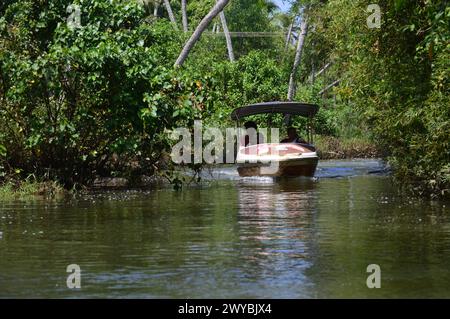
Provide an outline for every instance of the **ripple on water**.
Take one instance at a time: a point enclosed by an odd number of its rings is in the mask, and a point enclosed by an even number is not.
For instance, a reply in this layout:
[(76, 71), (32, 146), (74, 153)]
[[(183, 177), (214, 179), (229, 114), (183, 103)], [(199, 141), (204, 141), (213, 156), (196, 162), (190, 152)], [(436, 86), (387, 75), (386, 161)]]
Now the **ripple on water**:
[[(377, 161), (321, 161), (317, 179), (303, 179), (239, 178), (234, 167), (219, 168), (215, 173), (223, 177), (214, 182), (209, 180), (201, 187), (188, 187), (179, 192), (167, 188), (146, 192), (110, 192), (94, 194), (69, 202), (18, 202), (0, 203), (0, 297), (57, 297), (238, 298), (365, 297), (450, 297), (450, 248), (450, 205), (406, 197), (395, 189), (387, 176), (368, 174), (383, 166)], [(74, 293), (65, 288), (66, 265), (77, 262), (82, 270), (82, 290)], [(367, 264), (378, 263), (383, 271), (383, 289), (374, 292), (365, 286)]]

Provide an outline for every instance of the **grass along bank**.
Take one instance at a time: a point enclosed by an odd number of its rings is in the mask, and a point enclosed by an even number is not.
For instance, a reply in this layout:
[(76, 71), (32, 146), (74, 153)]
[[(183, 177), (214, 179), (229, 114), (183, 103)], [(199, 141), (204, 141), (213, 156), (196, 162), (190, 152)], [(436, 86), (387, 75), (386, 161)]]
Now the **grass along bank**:
[(7, 180), (0, 183), (0, 200), (4, 201), (7, 200), (14, 200), (18, 199), (22, 200), (27, 199), (42, 198), (46, 199), (62, 197), (70, 193), (56, 181), (46, 181), (42, 182), (34, 180), (26, 179), (24, 180)]

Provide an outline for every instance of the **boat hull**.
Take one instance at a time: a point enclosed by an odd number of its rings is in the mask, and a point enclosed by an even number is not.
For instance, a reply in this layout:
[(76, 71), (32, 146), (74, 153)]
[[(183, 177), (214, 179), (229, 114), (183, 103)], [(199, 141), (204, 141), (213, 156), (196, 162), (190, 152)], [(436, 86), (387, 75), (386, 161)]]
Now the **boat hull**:
[(262, 176), (283, 177), (298, 177), (302, 176), (307, 177), (313, 177), (315, 173), (318, 162), (318, 157), (312, 157), (306, 158), (289, 159), (278, 161), (278, 170), (273, 170), (263, 169), (269, 167), (269, 164), (265, 163), (248, 163), (240, 164), (237, 169), (238, 172), (241, 177)]

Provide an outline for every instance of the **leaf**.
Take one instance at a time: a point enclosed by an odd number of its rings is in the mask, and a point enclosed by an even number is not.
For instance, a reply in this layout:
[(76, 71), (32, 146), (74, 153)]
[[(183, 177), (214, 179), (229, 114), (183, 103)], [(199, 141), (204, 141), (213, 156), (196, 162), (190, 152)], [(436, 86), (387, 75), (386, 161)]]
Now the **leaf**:
[(0, 156), (5, 157), (7, 154), (7, 150), (5, 146), (0, 144)]

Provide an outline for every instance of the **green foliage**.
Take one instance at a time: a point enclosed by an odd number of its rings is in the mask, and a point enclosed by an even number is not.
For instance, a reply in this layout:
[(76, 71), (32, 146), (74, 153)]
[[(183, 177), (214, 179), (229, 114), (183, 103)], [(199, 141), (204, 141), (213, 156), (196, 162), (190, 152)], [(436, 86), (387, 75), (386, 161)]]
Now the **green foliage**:
[[(273, 23), (275, 14), (278, 8), (273, 1), (267, 0), (255, 0), (251, 1), (245, 0), (232, 0), (225, 8), (225, 13), (228, 27), (230, 32), (268, 32), (275, 31), (282, 32), (280, 25)], [(243, 37), (237, 36), (232, 38), (233, 47), (236, 58), (244, 56), (254, 50), (263, 50), (266, 52), (271, 52), (272, 56), (276, 56), (280, 44), (280, 38), (274, 37)], [(189, 22), (192, 30), (210, 10), (213, 6), (216, 0), (198, 0), (194, 1), (188, 1), (188, 12)], [(208, 35), (210, 42), (221, 42), (223, 46), (216, 47), (226, 54), (225, 40), (223, 36), (216, 36)], [(208, 28), (211, 32), (213, 24), (217, 24), (222, 29), (220, 17), (216, 17)], [(209, 55), (214, 53), (210, 46)]]
[[(210, 123), (224, 123), (233, 107), (262, 100), (282, 99), (286, 89), (286, 75), (267, 54), (253, 52), (234, 64), (227, 62), (225, 44), (221, 38), (203, 40), (187, 67), (181, 70), (173, 70), (172, 66), (186, 35), (175, 31), (166, 19), (149, 19), (149, 8), (139, 5), (138, 1), (122, 0), (38, 1), (25, 1), (9, 1), (1, 6), (0, 31), (0, 116), (4, 124), (0, 130), (2, 170), (25, 175), (31, 173), (51, 179), (58, 179), (68, 186), (91, 181), (98, 175), (103, 176), (150, 174), (157, 166), (163, 153), (168, 151), (172, 143), (167, 137), (167, 132), (178, 126), (191, 127), (194, 119), (208, 119)], [(245, 14), (253, 16), (256, 12), (261, 19), (257, 27), (269, 29), (268, 3), (261, 1)], [(81, 27), (72, 27), (67, 24), (69, 13), (66, 8), (73, 3), (81, 8)], [(240, 2), (228, 14), (230, 21), (238, 20)], [(201, 9), (190, 2), (189, 12)], [(199, 20), (207, 12), (197, 12)]]
[[(214, 96), (214, 103), (213, 107), (214, 113), (210, 115), (209, 119), (210, 123), (216, 123), (222, 127), (225, 125), (232, 125), (229, 119), (229, 115), (233, 109), (249, 104), (263, 101), (284, 100), (286, 95), (288, 74), (284, 73), (280, 68), (277, 61), (264, 52), (254, 50), (234, 63), (226, 62), (215, 62), (213, 69), (208, 72)], [(196, 63), (192, 63), (187, 65), (189, 74), (195, 74)], [(209, 59), (208, 62), (213, 63)]]
[(449, 34), (449, 10), (443, 1), (421, 1), (420, 6), (414, 1), (379, 1), (382, 12), (382, 29), (368, 29), (364, 21), (368, 15), (365, 11), (367, 1), (331, 0), (316, 10), (316, 19), (325, 44), (332, 44), (328, 52), (336, 67), (331, 70), (331, 76), (343, 78), (337, 92), (342, 101), (350, 101), (381, 146), (390, 153), (390, 159), (400, 180), (412, 184), (416, 191), (438, 195), (448, 195), (450, 188), (448, 170), (450, 155), (450, 119), (448, 74), (450, 57)]
[(21, 199), (19, 200), (34, 199), (37, 195), (48, 199), (52, 198), (61, 197), (68, 194), (62, 186), (54, 181), (50, 181), (40, 182), (32, 175), (28, 175), (25, 179), (21, 178), (20, 180), (13, 178), (9, 178), (1, 183), (0, 184), (0, 200), (10, 200)]
[[(193, 119), (203, 119), (211, 126), (232, 126), (229, 115), (234, 108), (250, 103), (285, 99), (295, 48), (284, 49), (284, 37), (246, 39), (232, 37), (237, 62), (228, 62), (224, 37), (203, 36), (182, 68), (177, 70), (172, 67), (188, 35), (175, 30), (165, 17), (165, 10), (159, 9), (159, 19), (152, 18), (152, 5), (142, 7), (137, 0), (7, 0), (0, 5), (0, 179), (8, 174), (23, 178), (31, 174), (48, 179), (58, 179), (68, 186), (89, 182), (97, 176), (153, 174), (173, 142), (166, 136), (175, 127), (192, 127)], [(331, 150), (337, 147), (371, 149), (367, 142), (371, 137), (388, 153), (397, 175), (420, 191), (438, 195), (450, 193), (450, 175), (449, 40), (450, 10), (444, 1), (381, 0), (382, 29), (367, 29), (367, 0), (330, 0), (326, 1), (293, 1), (293, 15), (298, 15), (302, 6), (309, 5), (310, 28), (297, 77), (296, 100), (318, 103), (321, 107), (316, 119), (315, 132), (329, 137), (322, 139), (324, 147)], [(230, 31), (284, 31), (293, 17), (277, 14), (271, 1), (233, 0), (225, 9)], [(194, 27), (214, 4), (212, 0), (187, 1), (190, 30)], [(67, 25), (68, 6), (74, 4), (81, 7), (81, 28)], [(282, 116), (261, 116), (261, 125), (282, 126)], [(334, 63), (312, 86), (309, 75), (329, 62)], [(319, 91), (336, 79), (341, 79), (339, 86), (319, 97)], [(293, 125), (301, 130), (307, 125), (305, 119), (295, 119)], [(172, 1), (177, 20), (181, 22), (178, 2)], [(178, 186), (180, 179), (169, 171), (168, 179)], [(338, 137), (354, 141), (346, 145), (337, 142)]]
[(82, 2), (81, 28), (70, 28), (65, 22), (67, 1), (16, 1), (5, 7), (0, 20), (0, 54), (1, 104), (0, 113), (2, 123), (0, 144), (8, 149), (8, 167), (60, 179), (67, 185), (88, 181), (94, 174), (108, 175), (131, 166), (147, 172), (152, 170), (162, 151), (170, 146), (164, 131), (196, 117), (208, 107), (205, 88), (201, 81), (188, 78), (184, 75), (174, 73), (171, 67), (180, 47), (180, 40), (168, 23), (162, 20), (152, 24), (146, 23), (143, 9), (134, 1), (91, 0)]
[[(251, 1), (243, 0), (231, 0), (226, 12), (230, 31), (253, 32), (266, 32), (275, 31), (278, 29), (271, 24), (271, 15), (275, 9), (274, 5), (271, 1), (263, 0), (255, 0)], [(273, 38), (247, 38), (237, 37), (233, 39), (233, 44), (236, 50), (238, 57), (246, 54), (253, 50), (263, 50), (267, 52), (276, 49)]]
[(0, 144), (0, 157), (5, 157), (7, 153), (7, 151), (5, 146)]

